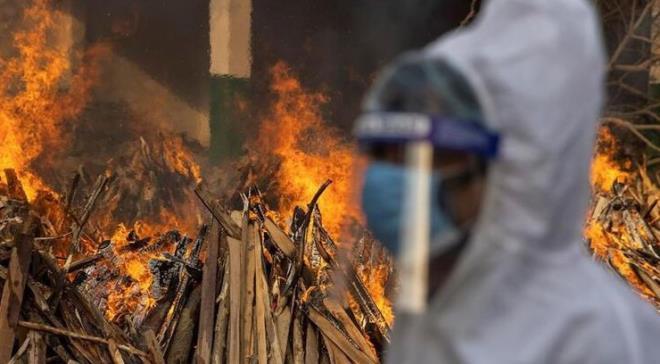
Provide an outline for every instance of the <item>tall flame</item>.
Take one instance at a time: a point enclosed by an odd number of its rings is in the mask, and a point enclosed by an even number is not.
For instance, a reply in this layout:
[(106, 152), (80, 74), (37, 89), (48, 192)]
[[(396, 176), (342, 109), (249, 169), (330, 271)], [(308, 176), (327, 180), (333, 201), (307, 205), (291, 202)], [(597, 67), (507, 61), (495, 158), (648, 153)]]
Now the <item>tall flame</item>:
[[(591, 174), (591, 182), (594, 192), (607, 192), (611, 190), (612, 186), (615, 182), (625, 183), (631, 175), (627, 172), (625, 172), (622, 163), (615, 161), (614, 157), (618, 150), (618, 144), (612, 132), (609, 128), (604, 127), (599, 130), (597, 148), (596, 153), (592, 161)], [(623, 164), (628, 164), (630, 161), (624, 161)]]
[[(61, 19), (66, 15), (52, 7), (53, 0), (31, 0), (23, 15), (22, 29), (13, 34), (14, 56), (0, 59), (0, 169), (10, 168), (17, 172), (33, 208), (44, 216), (57, 215), (50, 221), (59, 221), (65, 214), (58, 202), (56, 194), (47, 184), (53, 171), (58, 169), (59, 156), (66, 156), (75, 122), (91, 98), (91, 89), (99, 78), (100, 60), (110, 51), (107, 44), (97, 44), (80, 53), (58, 46), (54, 40)], [(103, 283), (107, 297), (106, 315), (111, 319), (136, 310), (146, 311), (155, 303), (150, 293), (150, 288), (153, 278), (148, 267), (149, 260), (160, 256), (171, 247), (164, 247), (156, 251), (132, 251), (126, 248), (128, 231), (135, 231), (141, 238), (154, 237), (176, 228), (191, 231), (197, 222), (190, 208), (196, 202), (191, 194), (171, 192), (185, 189), (180, 186), (200, 181), (200, 169), (181, 137), (170, 135), (160, 135), (155, 138), (145, 138), (155, 145), (143, 148), (154, 152), (125, 169), (130, 169), (130, 176), (126, 177), (120, 187), (134, 194), (129, 203), (138, 203), (135, 198), (147, 200), (149, 194), (167, 195), (170, 199), (159, 207), (137, 216), (140, 220), (125, 225), (119, 223), (121, 211), (115, 217), (114, 212), (120, 210), (119, 201), (105, 201), (103, 211), (95, 211), (94, 222), (105, 236), (112, 235), (113, 262), (103, 261), (98, 265), (109, 264), (119, 273)], [(84, 240), (82, 253), (94, 253), (100, 243)], [(55, 251), (63, 258), (68, 254), (70, 241), (64, 239)], [(186, 216), (178, 219), (177, 214)], [(179, 211), (188, 208), (184, 214)]]
[[(62, 147), (65, 134), (65, 122), (79, 114), (87, 101), (90, 87), (95, 82), (96, 68), (93, 61), (73, 72), (69, 56), (66, 51), (59, 50), (49, 42), (49, 37), (57, 24), (57, 18), (63, 14), (50, 8), (48, 0), (35, 0), (24, 12), (24, 22), (27, 28), (14, 34), (14, 43), (17, 53), (13, 58), (2, 60), (0, 64), (0, 143), (0, 168), (14, 168), (23, 179), (28, 197), (33, 199), (39, 189), (47, 189), (46, 184), (31, 170), (31, 163), (47, 151), (48, 156)], [(89, 55), (94, 58), (102, 52), (101, 47), (93, 49)], [(67, 90), (62, 87), (65, 77), (71, 77)]]
[[(329, 100), (323, 93), (306, 91), (284, 63), (279, 62), (271, 70), (272, 80), (271, 89), (276, 96), (270, 115), (262, 124), (257, 144), (265, 153), (278, 157), (280, 164), (276, 177), (278, 186), (277, 195), (281, 197), (278, 203), (280, 216), (288, 216), (296, 206), (305, 207), (322, 183), (330, 178), (334, 183), (326, 190), (319, 203), (323, 218), (323, 225), (333, 237), (345, 236), (345, 228), (350, 222), (363, 222), (358, 202), (359, 198), (357, 188), (359, 172), (364, 163), (357, 155), (355, 147), (340, 137), (340, 133), (325, 122), (320, 109)], [(389, 275), (387, 265), (370, 267), (360, 271), (360, 275), (375, 302), (387, 320), (391, 324), (394, 318), (391, 303), (386, 294), (385, 286)]]
[(271, 115), (263, 121), (258, 140), (258, 145), (264, 148), (266, 153), (280, 157), (281, 163), (276, 177), (279, 187), (277, 193), (281, 196), (279, 202), (279, 210), (283, 216), (289, 215), (295, 206), (305, 207), (319, 187), (326, 179), (331, 179), (333, 183), (320, 200), (319, 205), (323, 213), (324, 225), (333, 236), (340, 236), (343, 225), (351, 220), (361, 221), (360, 211), (356, 203), (356, 170), (359, 166), (354, 147), (341, 138), (337, 130), (329, 126), (323, 119), (320, 109), (329, 100), (323, 93), (306, 92), (284, 63), (278, 63), (271, 70), (273, 80), (271, 87), (276, 96)]

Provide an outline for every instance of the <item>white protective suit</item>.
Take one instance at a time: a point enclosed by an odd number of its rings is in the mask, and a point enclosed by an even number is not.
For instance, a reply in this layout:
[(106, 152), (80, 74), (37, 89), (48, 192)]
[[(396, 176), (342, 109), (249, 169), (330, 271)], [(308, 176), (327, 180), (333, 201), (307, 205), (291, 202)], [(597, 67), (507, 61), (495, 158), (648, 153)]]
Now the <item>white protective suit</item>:
[(472, 26), (457, 31), (429, 45), (423, 52), (429, 58), (445, 60), (464, 75), (477, 94), (488, 125), (502, 135), (500, 155), (490, 168), (482, 213), (462, 258), (442, 289), (431, 301), (426, 314), (418, 318), (401, 317), (395, 325), (393, 342), (387, 354), (388, 362), (394, 364), (414, 363), (527, 364), (557, 363), (568, 364), (635, 364), (660, 363), (660, 318), (648, 303), (642, 302), (623, 281), (595, 262), (587, 253), (582, 240), (582, 222), (585, 218), (589, 194), (588, 174), (599, 115), (603, 101), (605, 58), (597, 14), (587, 0), (489, 0)]

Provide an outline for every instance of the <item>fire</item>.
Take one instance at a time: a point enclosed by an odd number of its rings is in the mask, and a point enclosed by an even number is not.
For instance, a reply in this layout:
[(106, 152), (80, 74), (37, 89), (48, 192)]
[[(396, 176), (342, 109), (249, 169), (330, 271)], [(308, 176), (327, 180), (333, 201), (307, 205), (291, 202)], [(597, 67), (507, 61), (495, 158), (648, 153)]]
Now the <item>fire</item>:
[[(52, 0), (32, 0), (23, 15), (23, 29), (12, 35), (16, 55), (0, 60), (0, 169), (10, 168), (17, 172), (33, 208), (54, 223), (67, 220), (58, 196), (49, 185), (61, 156), (66, 156), (77, 118), (91, 99), (91, 90), (99, 78), (101, 61), (111, 48), (105, 44), (96, 44), (83, 52), (73, 53), (71, 49), (59, 49), (53, 40), (59, 26), (59, 19), (66, 15), (52, 7)], [(170, 135), (159, 135), (148, 139), (154, 145), (150, 145), (142, 138), (142, 150), (151, 151), (143, 160), (136, 161), (129, 169), (134, 179), (127, 183), (125, 175), (118, 176), (125, 182), (119, 189), (141, 188), (130, 201), (135, 203), (135, 198), (148, 199), (149, 192), (170, 197), (163, 205), (129, 218), (127, 224), (118, 223), (124, 218), (118, 201), (103, 201), (103, 211), (96, 211), (94, 225), (104, 237), (112, 236), (112, 261), (101, 261), (98, 265), (107, 265), (115, 274), (104, 283), (107, 294), (106, 315), (112, 320), (128, 312), (147, 312), (156, 302), (149, 291), (154, 279), (149, 269), (149, 262), (173, 248), (167, 245), (154, 249), (131, 250), (128, 235), (133, 230), (140, 239), (147, 238), (156, 239), (163, 233), (176, 229), (188, 232), (196, 227), (196, 216), (189, 211), (195, 201), (191, 194), (179, 193), (183, 184), (196, 183), (201, 180), (200, 168), (181, 137)], [(57, 239), (52, 242), (53, 251), (63, 262), (69, 253), (69, 239)], [(83, 237), (81, 254), (75, 254), (74, 260), (97, 252), (100, 243)]]
[(374, 300), (376, 305), (383, 315), (388, 324), (392, 326), (394, 319), (394, 314), (391, 301), (387, 297), (385, 284), (388, 282), (389, 277), (390, 267), (386, 264), (381, 264), (376, 266), (367, 268), (359, 272), (360, 277)]
[[(123, 313), (139, 311), (145, 313), (150, 309), (154, 307), (157, 301), (152, 297), (151, 288), (155, 278), (149, 268), (150, 261), (160, 259), (164, 253), (173, 253), (173, 246), (169, 244), (156, 249), (143, 249), (132, 251), (128, 248), (130, 244), (135, 242), (129, 240), (128, 236), (132, 232), (141, 239), (150, 239), (150, 244), (156, 238), (170, 230), (174, 229), (189, 228), (181, 226), (181, 222), (172, 213), (162, 212), (160, 216), (148, 222), (139, 220), (130, 228), (123, 224), (119, 224), (111, 238), (113, 252), (115, 257), (115, 264), (114, 268), (118, 270), (118, 278), (107, 280), (106, 285), (108, 289), (106, 316), (111, 320), (115, 320)], [(130, 276), (130, 280), (122, 279)]]
[[(624, 171), (620, 163), (615, 160), (615, 156), (618, 151), (618, 144), (611, 130), (606, 127), (602, 127), (599, 131), (595, 155), (592, 161), (591, 172), (591, 183), (594, 194), (606, 194), (610, 192), (614, 183), (617, 182), (624, 183), (629, 177), (629, 173)], [(609, 251), (613, 244), (607, 232), (600, 222), (596, 219), (587, 218), (587, 223), (584, 229), (584, 235), (596, 255), (601, 258), (606, 259), (609, 255)]]
[(164, 152), (163, 157), (167, 165), (175, 172), (182, 176), (190, 178), (195, 182), (198, 183), (202, 182), (200, 167), (195, 161), (189, 150), (187, 150), (183, 142), (183, 138), (179, 137), (171, 137), (169, 138), (165, 138), (164, 143)]
[[(618, 145), (616, 140), (609, 128), (603, 127), (599, 131), (597, 150), (592, 162), (591, 173), (591, 182), (592, 186), (596, 192), (605, 192), (610, 191), (614, 182), (625, 183), (631, 175), (625, 171), (621, 163), (615, 161), (614, 156), (617, 153)], [(623, 163), (630, 163), (628, 161)]]
[(277, 157), (282, 161), (276, 176), (279, 189), (277, 193), (281, 196), (278, 205), (281, 216), (288, 216), (295, 206), (305, 207), (319, 187), (326, 179), (331, 179), (333, 183), (320, 200), (319, 206), (323, 212), (324, 219), (323, 224), (332, 236), (339, 236), (344, 225), (351, 221), (363, 221), (356, 200), (356, 170), (359, 166), (354, 147), (341, 138), (337, 130), (331, 127), (324, 121), (320, 109), (329, 100), (324, 94), (306, 91), (284, 63), (278, 63), (271, 70), (273, 81), (271, 87), (276, 96), (271, 114), (262, 124), (257, 144), (264, 149), (266, 153)]
[[(0, 62), (0, 136), (0, 167), (15, 169), (24, 183), (27, 195), (31, 199), (35, 198), (38, 190), (48, 189), (45, 183), (32, 169), (32, 163), (38, 158), (49, 158), (64, 145), (66, 121), (78, 115), (88, 100), (89, 89), (95, 80), (96, 70), (95, 59), (102, 53), (101, 48), (94, 48), (86, 56), (93, 59), (74, 73), (68, 54), (49, 45), (49, 36), (53, 31), (61, 14), (50, 8), (48, 0), (34, 0), (24, 13), (24, 23), (28, 25), (27, 29), (17, 32), (14, 36), (14, 45), (18, 55), (9, 59), (5, 59)], [(67, 76), (71, 78), (67, 89), (63, 90), (62, 84)]]
[[(323, 118), (320, 108), (330, 100), (324, 94), (305, 90), (286, 65), (280, 62), (271, 69), (272, 80), (271, 89), (276, 96), (270, 115), (262, 124), (257, 144), (265, 154), (278, 157), (280, 164), (276, 177), (278, 187), (276, 194), (280, 197), (278, 204), (280, 216), (288, 216), (297, 205), (305, 208), (321, 184), (328, 179), (334, 181), (320, 199), (319, 206), (323, 214), (323, 225), (334, 238), (344, 236), (350, 223), (364, 221), (358, 205), (359, 197), (357, 189), (359, 172), (364, 163), (357, 157), (356, 148), (340, 137), (339, 131), (331, 127)], [(361, 277), (388, 323), (392, 324), (394, 317), (391, 302), (387, 297), (385, 288), (389, 275), (387, 265), (368, 267), (359, 273)]]
[[(623, 252), (625, 247), (634, 245), (627, 233), (620, 231), (615, 227), (606, 228), (603, 221), (592, 215), (592, 210), (587, 218), (587, 223), (584, 229), (584, 235), (596, 257), (609, 262), (613, 268), (644, 296), (651, 297), (652, 293), (630, 266), (630, 262)], [(627, 183), (632, 180), (631, 161), (626, 159), (616, 158), (619, 151), (619, 145), (617, 140), (610, 129), (606, 127), (602, 127), (599, 132), (596, 153), (592, 161), (591, 182), (594, 196), (602, 195), (606, 196), (610, 194), (615, 183)], [(598, 208), (594, 205), (593, 209)]]

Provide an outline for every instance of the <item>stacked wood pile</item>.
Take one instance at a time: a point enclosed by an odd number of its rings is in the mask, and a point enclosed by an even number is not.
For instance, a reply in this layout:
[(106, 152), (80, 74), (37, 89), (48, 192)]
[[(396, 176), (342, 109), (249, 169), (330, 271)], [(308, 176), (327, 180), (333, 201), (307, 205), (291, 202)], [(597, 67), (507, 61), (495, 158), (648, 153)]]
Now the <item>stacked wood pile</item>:
[[(119, 362), (124, 355), (128, 359), (124, 362), (139, 362), (138, 357), (148, 357), (147, 353), (137, 348), (123, 331), (107, 321), (102, 313), (85, 298), (67, 278), (68, 269), (78, 262), (63, 265), (54, 258), (47, 246), (61, 236), (47, 215), (37, 215), (46, 200), (40, 200), (34, 204), (28, 203), (24, 190), (14, 171), (7, 169), (4, 173), (4, 180), (0, 180), (0, 237), (0, 278), (3, 288), (0, 304), (0, 337), (4, 341), (0, 348), (0, 362), (21, 362), (23, 354), (32, 363), (45, 363), (48, 355), (62, 362), (98, 363), (103, 362)], [(77, 224), (68, 225), (66, 235), (71, 244), (80, 242), (84, 225), (79, 218)], [(97, 195), (92, 194), (87, 201), (89, 212)], [(21, 344), (13, 354), (13, 344), (16, 339)]]
[(125, 312), (121, 327), (109, 320), (98, 297), (102, 280), (108, 277), (108, 271), (98, 267), (111, 266), (116, 258), (106, 247), (111, 241), (97, 241), (87, 222), (107, 184), (107, 177), (101, 176), (76, 205), (67, 196), (57, 199), (45, 195), (29, 202), (15, 171), (6, 170), (0, 181), (0, 282), (3, 290), (0, 299), (0, 362), (23, 363), (188, 363), (247, 363), (378, 363), (381, 347), (389, 340), (389, 326), (358, 273), (361, 264), (391, 264), (380, 248), (351, 258), (338, 248), (324, 229), (316, 202), (327, 185), (323, 187), (306, 208), (295, 211), (289, 235), (275, 223), (255, 188), (244, 196), (244, 210), (229, 212), (200, 188), (196, 192), (211, 213), (209, 226), (203, 226), (193, 240), (174, 230), (152, 240), (134, 236), (126, 248), (145, 253), (161, 245), (172, 246), (148, 264), (154, 280), (150, 288), (154, 302), (148, 312)]
[(589, 246), (597, 257), (607, 262), (611, 268), (627, 281), (641, 294), (660, 309), (660, 210), (657, 205), (660, 200), (660, 175), (649, 176), (646, 168), (642, 167), (614, 181), (610, 190), (598, 192), (595, 196), (592, 210), (586, 224), (586, 234)]
[[(323, 227), (317, 201), (330, 182), (326, 182), (320, 189), (305, 209), (297, 209), (292, 220), (291, 235), (286, 234), (271, 218), (258, 190), (252, 189), (247, 195), (243, 195), (244, 207), (242, 211), (228, 212), (200, 188), (196, 191), (221, 227), (219, 250), (209, 249), (204, 277), (214, 277), (212, 272), (217, 269), (220, 273), (218, 282), (202, 281), (202, 306), (196, 359), (203, 363), (237, 363), (246, 362), (269, 363), (378, 363), (380, 349), (389, 341), (390, 327), (356, 270), (361, 263), (349, 258), (339, 249)], [(371, 264), (392, 264), (382, 251), (376, 262), (370, 253)], [(217, 307), (204, 302), (212, 302), (214, 284), (217, 292)], [(212, 262), (215, 255), (219, 257), (217, 266)]]

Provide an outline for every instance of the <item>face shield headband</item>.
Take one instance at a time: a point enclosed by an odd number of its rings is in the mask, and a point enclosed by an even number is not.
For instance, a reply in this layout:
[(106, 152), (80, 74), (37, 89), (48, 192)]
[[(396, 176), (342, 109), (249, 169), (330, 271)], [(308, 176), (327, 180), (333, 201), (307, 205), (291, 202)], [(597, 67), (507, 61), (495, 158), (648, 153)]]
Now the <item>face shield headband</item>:
[(500, 135), (486, 128), (477, 122), (430, 116), (422, 113), (387, 112), (370, 112), (360, 116), (356, 122), (355, 135), (361, 145), (384, 144), (403, 144), (413, 142), (428, 141), (436, 148), (473, 153), (489, 160), (497, 157), (500, 145)]

